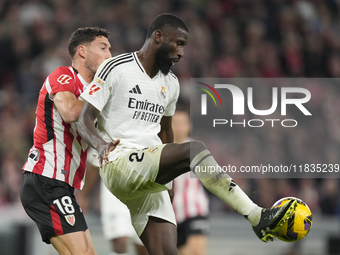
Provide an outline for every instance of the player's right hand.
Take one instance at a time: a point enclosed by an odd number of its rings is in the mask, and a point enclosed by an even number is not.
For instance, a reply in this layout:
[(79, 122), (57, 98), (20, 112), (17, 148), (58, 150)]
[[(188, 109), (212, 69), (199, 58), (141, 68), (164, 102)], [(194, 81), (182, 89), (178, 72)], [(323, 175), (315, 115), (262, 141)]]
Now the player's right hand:
[(100, 164), (100, 166), (101, 168), (104, 162), (107, 163), (108, 161), (108, 157), (109, 153), (115, 149), (120, 142), (120, 139), (118, 139), (109, 143), (102, 144), (98, 149), (97, 151), (98, 151), (99, 158)]

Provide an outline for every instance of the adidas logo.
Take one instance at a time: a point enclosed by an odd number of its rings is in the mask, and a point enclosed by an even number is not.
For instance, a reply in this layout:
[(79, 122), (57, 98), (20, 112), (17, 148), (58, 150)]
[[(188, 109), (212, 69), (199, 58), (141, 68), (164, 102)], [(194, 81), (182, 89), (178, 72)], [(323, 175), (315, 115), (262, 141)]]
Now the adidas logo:
[(130, 90), (129, 93), (138, 94), (142, 94), (141, 90), (140, 89), (138, 84)]

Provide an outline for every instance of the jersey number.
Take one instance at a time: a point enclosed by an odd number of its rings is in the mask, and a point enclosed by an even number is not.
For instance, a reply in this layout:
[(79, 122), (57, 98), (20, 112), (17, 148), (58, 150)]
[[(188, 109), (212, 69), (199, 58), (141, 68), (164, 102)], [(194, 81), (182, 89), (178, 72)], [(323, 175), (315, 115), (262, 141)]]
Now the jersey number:
[(141, 156), (140, 158), (138, 154), (139, 153), (132, 153), (129, 157), (130, 162), (133, 162), (135, 159), (137, 162), (141, 162), (143, 160), (144, 156), (144, 151)]
[[(64, 214), (68, 213), (69, 214), (71, 214), (75, 212), (74, 206), (72, 205), (72, 201), (70, 197), (69, 196), (65, 196), (60, 199), (61, 200), (57, 199), (53, 201), (53, 204), (56, 204), (61, 212)], [(66, 213), (65, 212), (66, 210)]]

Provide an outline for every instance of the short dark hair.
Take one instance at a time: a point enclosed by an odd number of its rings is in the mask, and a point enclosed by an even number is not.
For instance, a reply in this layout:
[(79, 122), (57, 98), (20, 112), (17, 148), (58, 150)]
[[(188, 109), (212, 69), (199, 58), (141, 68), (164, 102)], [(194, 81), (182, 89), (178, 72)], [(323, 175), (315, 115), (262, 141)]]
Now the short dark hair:
[(71, 57), (72, 59), (77, 51), (77, 47), (82, 44), (90, 43), (96, 39), (96, 37), (103, 36), (107, 38), (109, 38), (110, 32), (107, 30), (102, 28), (96, 27), (87, 27), (83, 28), (79, 28), (75, 31), (72, 34), (69, 39), (68, 46), (68, 50)]
[(180, 28), (188, 32), (189, 32), (187, 27), (183, 20), (178, 17), (178, 16), (168, 13), (164, 13), (157, 16), (152, 22), (149, 27), (147, 31), (147, 38), (149, 38), (155, 30), (159, 29), (160, 30), (166, 26), (169, 26), (176, 29), (179, 28)]

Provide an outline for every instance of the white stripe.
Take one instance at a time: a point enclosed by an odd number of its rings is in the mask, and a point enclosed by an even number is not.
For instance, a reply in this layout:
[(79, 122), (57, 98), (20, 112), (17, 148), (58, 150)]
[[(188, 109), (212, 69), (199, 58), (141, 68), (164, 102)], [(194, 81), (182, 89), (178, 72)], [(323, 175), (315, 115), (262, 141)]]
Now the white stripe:
[(56, 139), (56, 151), (58, 156), (57, 159), (57, 166), (56, 179), (60, 180), (65, 181), (65, 176), (62, 172), (62, 169), (64, 169), (65, 157), (65, 146), (63, 142), (64, 140), (64, 134), (65, 130), (63, 125), (61, 124), (62, 122), (62, 117), (54, 105), (53, 109), (54, 121), (54, 132)]
[(43, 145), (45, 157), (46, 157), (45, 163), (42, 175), (52, 178), (53, 177), (54, 167), (55, 166), (54, 162), (53, 145), (53, 140), (51, 140), (49, 141)]
[(81, 93), (88, 87), (89, 83), (87, 83), (83, 77), (78, 73), (77, 76), (80, 80), (83, 85), (83, 87), (81, 89)]
[(74, 81), (76, 80), (76, 74), (72, 66), (69, 66), (68, 69), (72, 72)]
[(50, 94), (52, 89), (51, 88), (49, 80), (49, 76), (46, 78), (45, 85), (48, 93)]

